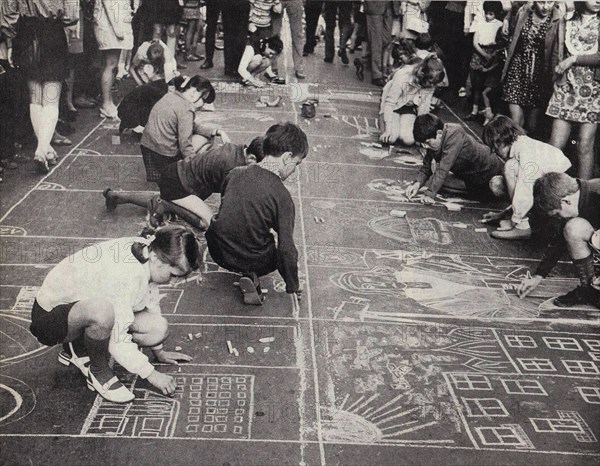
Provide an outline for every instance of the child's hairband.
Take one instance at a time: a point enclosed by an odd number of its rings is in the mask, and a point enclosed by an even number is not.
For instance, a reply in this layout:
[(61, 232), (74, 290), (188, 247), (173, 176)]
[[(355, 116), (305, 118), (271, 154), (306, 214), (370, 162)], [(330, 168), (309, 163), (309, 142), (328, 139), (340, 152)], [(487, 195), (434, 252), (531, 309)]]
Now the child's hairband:
[(181, 89), (182, 88), (186, 87), (189, 82), (191, 79), (190, 77), (186, 76), (184, 79), (184, 80), (181, 85)]
[(137, 242), (143, 244), (146, 246), (150, 246), (152, 242), (156, 239), (155, 235), (149, 235), (151, 236), (143, 237), (139, 237), (134, 240)]

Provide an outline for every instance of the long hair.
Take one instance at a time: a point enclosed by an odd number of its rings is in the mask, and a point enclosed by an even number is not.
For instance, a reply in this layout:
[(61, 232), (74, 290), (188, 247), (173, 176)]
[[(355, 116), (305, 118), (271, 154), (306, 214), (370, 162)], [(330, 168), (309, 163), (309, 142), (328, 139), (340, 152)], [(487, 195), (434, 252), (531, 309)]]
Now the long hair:
[(513, 144), (519, 136), (526, 135), (525, 130), (508, 117), (503, 115), (498, 115), (489, 122), (483, 129), (483, 140), (485, 144), (493, 150), (500, 146), (509, 146)]

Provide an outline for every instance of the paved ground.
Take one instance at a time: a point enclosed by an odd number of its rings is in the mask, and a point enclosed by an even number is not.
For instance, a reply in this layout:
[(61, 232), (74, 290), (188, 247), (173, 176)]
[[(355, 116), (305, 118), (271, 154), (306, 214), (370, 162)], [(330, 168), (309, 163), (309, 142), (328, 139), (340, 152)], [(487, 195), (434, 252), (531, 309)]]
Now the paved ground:
[[(144, 209), (124, 206), (110, 214), (105, 211), (101, 191), (109, 186), (117, 189), (154, 192), (157, 186), (147, 183), (138, 145), (126, 136), (118, 140), (116, 126), (89, 112), (79, 119), (75, 145), (48, 176), (39, 179), (28, 165), (2, 184), (0, 230), (2, 237), (1, 293), (0, 426), (2, 464), (257, 464), (598, 464), (600, 449), (600, 339), (597, 313), (588, 309), (553, 311), (548, 300), (577, 283), (571, 278), (549, 278), (531, 300), (518, 300), (514, 288), (541, 253), (535, 245), (499, 243), (475, 228), (486, 207), (461, 200), (462, 212), (449, 212), (443, 204), (425, 206), (402, 198), (403, 181), (413, 179), (418, 161), (413, 152), (395, 152), (367, 146), (376, 141), (379, 89), (356, 81), (350, 68), (322, 63), (322, 48), (316, 56), (308, 59), (308, 84), (293, 84), (262, 92), (285, 97), (283, 106), (266, 109), (254, 107), (260, 92), (244, 90), (231, 83), (220, 83), (215, 112), (208, 117), (220, 121), (236, 143), (245, 143), (275, 122), (289, 120), (301, 125), (309, 136), (311, 151), (300, 172), (287, 183), (296, 203), (296, 241), (301, 254), (300, 271), (307, 292), (300, 304), (285, 294), (281, 278), (275, 274), (262, 280), (269, 296), (262, 309), (242, 306), (233, 274), (218, 268), (207, 256), (202, 282), (162, 288), (162, 307), (173, 331), (167, 347), (180, 346), (195, 357), (191, 364), (160, 369), (176, 376), (179, 386), (175, 399), (162, 397), (143, 381), (121, 373), (138, 398), (130, 406), (113, 406), (91, 393), (76, 370), (57, 365), (57, 348), (41, 347), (27, 331), (32, 300), (49, 268), (71, 252), (94, 241), (138, 233), (145, 221)], [(302, 120), (297, 106), (308, 97), (320, 99), (316, 119)], [(464, 110), (456, 106), (439, 111), (446, 121), (458, 121)], [(227, 353), (227, 339), (239, 350), (239, 357)], [(405, 219), (389, 216), (391, 209), (407, 211)], [(562, 277), (571, 277), (569, 264), (562, 264)], [(208, 75), (218, 80), (220, 65)], [(260, 343), (262, 337), (274, 337), (274, 342)]]

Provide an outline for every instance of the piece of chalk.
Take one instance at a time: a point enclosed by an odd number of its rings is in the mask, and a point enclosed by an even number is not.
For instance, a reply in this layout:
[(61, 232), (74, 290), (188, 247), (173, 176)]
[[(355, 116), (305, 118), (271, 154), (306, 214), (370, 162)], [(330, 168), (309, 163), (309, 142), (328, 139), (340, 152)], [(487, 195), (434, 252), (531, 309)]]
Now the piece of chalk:
[(316, 152), (318, 152), (318, 149), (315, 147), (313, 147), (313, 151)]
[(193, 339), (193, 334), (189, 333), (188, 336), (188, 338), (191, 342)]
[(314, 215), (314, 219), (315, 223), (319, 223), (319, 217), (315, 216)]
[(182, 347), (178, 346), (176, 346), (175, 349), (175, 351), (181, 351), (182, 349)]
[(237, 349), (235, 348), (233, 348), (233, 353), (237, 358), (239, 355), (239, 353)]
[(452, 203), (446, 203), (444, 204), (448, 211), (460, 211), (462, 210), (462, 206), (458, 204)]
[(270, 347), (266, 346), (268, 347), (266, 347), (263, 349), (263, 353), (266, 353), (270, 351)]
[(334, 116), (331, 117), (337, 121), (339, 121), (339, 117), (338, 117), (334, 115)]
[(237, 282), (233, 282), (233, 286), (238, 287), (239, 287), (239, 281), (235, 281)]
[(195, 336), (194, 334), (195, 338), (200, 338), (202, 337), (202, 333), (200, 332), (196, 333)]
[(182, 372), (181, 371), (181, 367), (178, 368), (178, 373)]
[(250, 346), (248, 347), (247, 348), (247, 352), (251, 354), (253, 354), (255, 350), (254, 349), (254, 348)]
[(451, 225), (456, 228), (466, 229), (467, 227), (467, 225), (463, 223), (455, 223)]
[(233, 348), (231, 343), (228, 339), (227, 342), (227, 347), (230, 354), (233, 353)]
[(255, 105), (256, 108), (266, 108), (267, 106), (267, 104), (263, 102), (256, 102)]
[(115, 145), (120, 145), (121, 143), (120, 136), (116, 135), (112, 136), (112, 144)]
[(324, 218), (320, 217), (319, 219), (320, 223), (325, 223), (325, 222)]
[(261, 293), (264, 294), (268, 294), (268, 289), (262, 288), (261, 289)]
[(475, 228), (475, 232), (482, 233), (487, 233), (487, 228)]
[(320, 118), (316, 118), (315, 121), (318, 122), (320, 121)]
[(381, 144), (377, 143), (372, 143), (372, 147), (380, 148), (384, 147)]
[(391, 212), (390, 210), (390, 215), (394, 217), (400, 218), (404, 218), (406, 215), (406, 211), (396, 210), (392, 210)]
[(259, 340), (258, 341), (262, 343), (269, 343), (274, 342), (275, 338), (276, 337), (262, 337), (264, 338), (259, 338)]

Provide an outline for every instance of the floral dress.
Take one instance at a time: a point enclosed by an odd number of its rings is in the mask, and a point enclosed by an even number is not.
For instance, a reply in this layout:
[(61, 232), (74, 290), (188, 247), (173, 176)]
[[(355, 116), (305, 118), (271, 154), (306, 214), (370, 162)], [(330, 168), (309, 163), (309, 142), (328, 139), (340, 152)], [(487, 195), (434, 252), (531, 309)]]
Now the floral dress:
[[(594, 79), (594, 68), (588, 66), (574, 65), (565, 72), (565, 79), (555, 82), (554, 89), (546, 114), (552, 117), (578, 123), (600, 123), (600, 83)], [(598, 38), (600, 27), (600, 19), (598, 15), (581, 15), (576, 19), (566, 22), (565, 41), (566, 58), (574, 55), (593, 54), (598, 52)]]
[(525, 108), (541, 108), (544, 97), (542, 91), (544, 87), (540, 83), (544, 81), (544, 60), (545, 38), (553, 16), (549, 14), (545, 21), (537, 25), (533, 25), (533, 12), (531, 12), (522, 30), (514, 53), (506, 75), (503, 89), (504, 95), (504, 100), (510, 104), (515, 104)]

